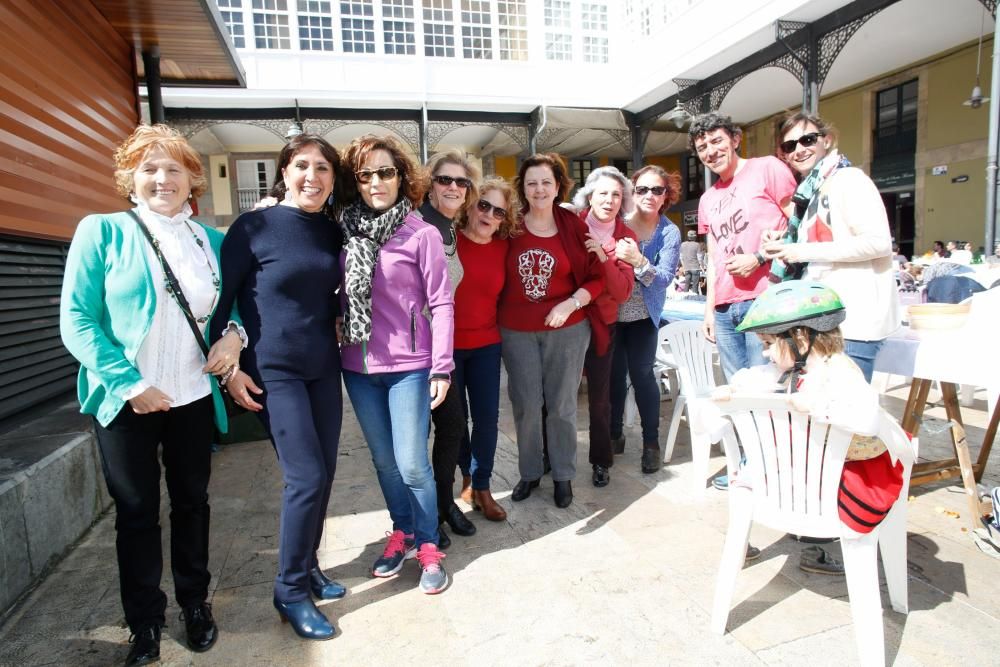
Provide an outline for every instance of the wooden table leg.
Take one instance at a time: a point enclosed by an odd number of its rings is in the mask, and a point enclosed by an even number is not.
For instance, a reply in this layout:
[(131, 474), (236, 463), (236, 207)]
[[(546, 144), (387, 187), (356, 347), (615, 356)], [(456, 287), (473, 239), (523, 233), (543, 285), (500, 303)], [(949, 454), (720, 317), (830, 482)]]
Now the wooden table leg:
[[(968, 492), (970, 481), (967, 468), (971, 468), (975, 481), (980, 483), (984, 472), (1000, 422), (1000, 401), (995, 407), (985, 434), (976, 463), (972, 463), (968, 450), (958, 397), (957, 386), (953, 383), (941, 382), (942, 400), (948, 419), (953, 422), (951, 429), (952, 441), (955, 453), (955, 458), (933, 461), (923, 461), (914, 465), (911, 480), (911, 486), (938, 480), (962, 476)], [(901, 424), (908, 433), (916, 434), (919, 430), (931, 381), (914, 378)]]
[(927, 380), (918, 378), (913, 378), (902, 418), (901, 425), (904, 431), (916, 437), (920, 425), (931, 385), (931, 380)]
[(974, 467), (976, 481), (981, 482), (982, 478), (998, 428), (998, 423), (1000, 423), (1000, 399), (995, 406), (982, 443), (977, 461)]

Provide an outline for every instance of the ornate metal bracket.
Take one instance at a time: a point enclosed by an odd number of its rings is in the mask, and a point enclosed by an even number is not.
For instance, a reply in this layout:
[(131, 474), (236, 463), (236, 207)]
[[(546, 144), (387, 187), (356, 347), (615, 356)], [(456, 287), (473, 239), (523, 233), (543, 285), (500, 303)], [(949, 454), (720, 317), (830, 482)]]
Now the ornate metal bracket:
[(522, 152), (528, 150), (529, 136), (528, 126), (509, 123), (496, 123), (476, 121), (461, 122), (453, 121), (429, 121), (427, 141), (430, 148), (435, 149), (442, 139), (451, 132), (469, 126), (480, 126), (492, 128), (509, 136), (520, 148)]
[(699, 84), (701, 80), (679, 78), (675, 78), (671, 80), (678, 87), (677, 98), (682, 108), (692, 115), (697, 115), (703, 111), (703, 104), (706, 97), (706, 93), (701, 93), (688, 99), (682, 99), (682, 94), (688, 89)]
[(809, 24), (802, 22), (782, 20), (778, 20), (775, 24), (776, 36), (776, 40), (781, 41), (799, 30), (806, 28)]
[(283, 144), (286, 140), (285, 135), (289, 126), (295, 122), (294, 118), (238, 120), (202, 119), (193, 118), (180, 120), (171, 120), (171, 125), (189, 139), (202, 130), (218, 125), (234, 123), (249, 125), (262, 128), (274, 134)]
[(303, 122), (305, 131), (323, 136), (335, 129), (346, 126), (358, 124), (373, 125), (385, 128), (402, 138), (415, 155), (420, 156), (419, 126), (417, 122), (409, 120), (327, 119), (305, 119)]
[(860, 17), (821, 36), (819, 40), (817, 71), (817, 83), (820, 90), (836, 58), (850, 39), (860, 28), (864, 24), (881, 10), (875, 10)]

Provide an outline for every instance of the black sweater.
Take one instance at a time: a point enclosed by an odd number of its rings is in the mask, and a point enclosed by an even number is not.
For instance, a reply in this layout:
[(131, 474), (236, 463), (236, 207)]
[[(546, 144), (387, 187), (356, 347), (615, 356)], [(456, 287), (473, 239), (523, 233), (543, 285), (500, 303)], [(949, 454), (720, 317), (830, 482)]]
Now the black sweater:
[(341, 366), (335, 331), (335, 319), (339, 311), (335, 292), (341, 284), (339, 257), (343, 239), (337, 225), (325, 213), (309, 213), (293, 207), (279, 205), (241, 215), (226, 234), (221, 250), (222, 292), (211, 330), (213, 341), (224, 331), (231, 305), (235, 299), (250, 343), (241, 356), (241, 367), (256, 380), (313, 379), (337, 373)]

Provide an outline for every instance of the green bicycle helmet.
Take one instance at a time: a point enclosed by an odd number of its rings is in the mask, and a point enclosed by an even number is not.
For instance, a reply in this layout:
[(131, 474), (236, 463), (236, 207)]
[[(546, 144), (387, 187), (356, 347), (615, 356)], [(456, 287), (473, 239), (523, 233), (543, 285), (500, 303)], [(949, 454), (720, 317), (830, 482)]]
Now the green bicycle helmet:
[(838, 295), (832, 289), (816, 282), (805, 280), (790, 280), (769, 286), (765, 291), (758, 296), (737, 328), (737, 332), (752, 332), (772, 334), (779, 334), (800, 326), (822, 332), (830, 331), (837, 327), (846, 317), (844, 306)]

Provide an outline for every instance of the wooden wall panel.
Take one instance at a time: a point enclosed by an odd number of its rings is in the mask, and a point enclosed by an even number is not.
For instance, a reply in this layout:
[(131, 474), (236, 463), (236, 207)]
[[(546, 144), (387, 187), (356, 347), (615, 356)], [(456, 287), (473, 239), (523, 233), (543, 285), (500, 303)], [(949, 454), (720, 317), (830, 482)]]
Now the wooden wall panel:
[(70, 240), (78, 221), (88, 213), (122, 210), (126, 204), (114, 190), (112, 153), (139, 121), (133, 49), (88, 0), (45, 0), (30, 3), (16, 0), (0, 0), (0, 23), (14, 39), (0, 40), (0, 183), (0, 234), (60, 240)]

